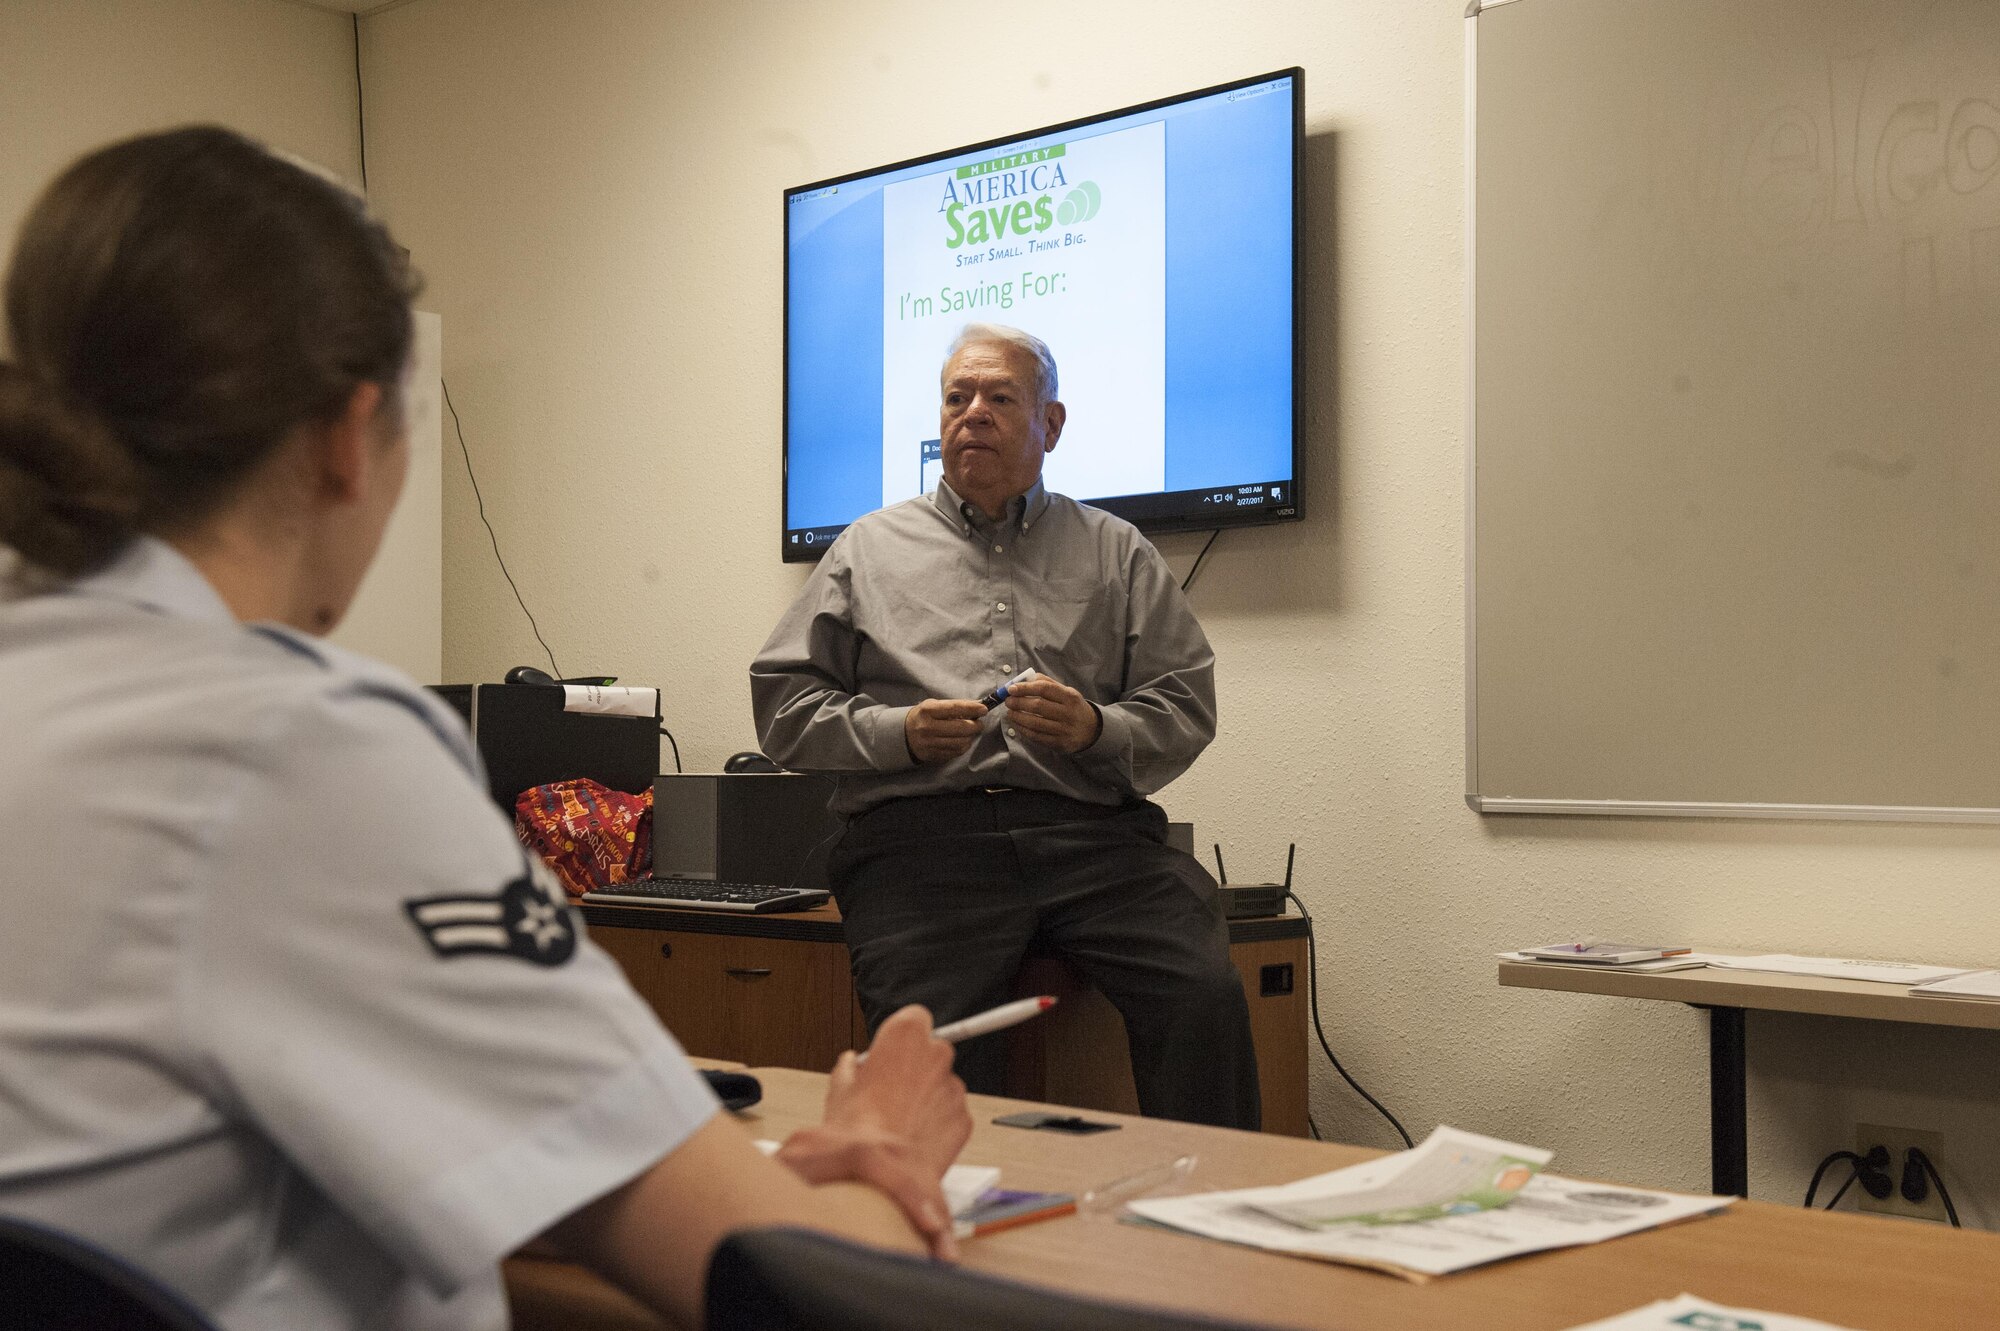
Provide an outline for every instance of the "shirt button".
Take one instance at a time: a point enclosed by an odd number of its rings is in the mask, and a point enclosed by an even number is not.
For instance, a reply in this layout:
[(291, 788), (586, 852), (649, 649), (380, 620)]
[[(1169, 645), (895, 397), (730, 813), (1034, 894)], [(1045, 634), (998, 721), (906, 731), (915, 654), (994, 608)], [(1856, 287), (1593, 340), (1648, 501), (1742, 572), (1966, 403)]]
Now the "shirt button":
[(1016, 729), (1009, 725), (1006, 729), (1006, 734), (1010, 737), (1015, 737), (1017, 733)]
[(1004, 546), (996, 543), (992, 548), (994, 553), (1004, 553)]
[(996, 602), (996, 611), (1004, 614), (1007, 610), (1007, 604), (1004, 602)]
[(1000, 663), (997, 668), (1000, 673), (1011, 674), (1014, 668), (1011, 663)]

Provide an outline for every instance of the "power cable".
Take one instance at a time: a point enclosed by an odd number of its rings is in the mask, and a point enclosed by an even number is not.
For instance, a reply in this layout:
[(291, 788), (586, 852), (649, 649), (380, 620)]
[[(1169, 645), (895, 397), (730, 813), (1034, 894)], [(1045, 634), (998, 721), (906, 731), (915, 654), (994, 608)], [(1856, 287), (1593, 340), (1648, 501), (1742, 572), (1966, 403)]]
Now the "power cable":
[[(470, 481), (474, 490), (479, 515), (488, 532), (499, 567), (527, 618), (536, 637), (550, 660), (552, 675), (560, 679), (563, 675), (533, 616), (506, 566), (492, 525), (487, 518), (460, 420), (449, 394), (448, 387), (441, 375), (440, 385), (445, 405), (451, 413)], [(678, 769), (677, 745), (675, 749)]]
[(367, 177), (365, 128), (365, 103), (363, 89), (359, 21), (361, 16), (358, 12), (352, 15), (353, 49), (356, 90), (357, 134), (362, 195), (366, 195), (368, 190)]
[(1957, 1228), (1962, 1228), (1960, 1219), (1944, 1183), (1927, 1154), (1920, 1147), (1910, 1146), (1907, 1151), (1908, 1160), (1919, 1165), (1935, 1187), (1944, 1206), (1951, 1226)]
[(1221, 529), (1214, 530), (1198, 555), (1187, 576), (1182, 582), (1181, 587), (1182, 593), (1186, 594), (1208, 553), (1218, 537)]
[[(1312, 918), (1301, 899), (1287, 887), (1285, 895), (1299, 910), (1307, 925), (1309, 1002), (1315, 1032), (1322, 1049), (1334, 1069), (1348, 1085), (1379, 1113), (1394, 1129), (1407, 1149), (1414, 1147), (1411, 1137), (1394, 1115), (1348, 1073), (1334, 1053), (1324, 1032), (1319, 1009), (1317, 986), (1316, 942)], [(1319, 1129), (1308, 1120), (1317, 1138)]]

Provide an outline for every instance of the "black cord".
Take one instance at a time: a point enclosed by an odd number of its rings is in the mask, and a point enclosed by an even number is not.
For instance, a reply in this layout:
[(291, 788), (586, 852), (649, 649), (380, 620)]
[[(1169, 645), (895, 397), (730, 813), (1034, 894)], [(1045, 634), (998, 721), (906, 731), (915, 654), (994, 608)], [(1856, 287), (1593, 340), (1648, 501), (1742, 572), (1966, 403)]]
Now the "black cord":
[(1181, 590), (1185, 594), (1191, 585), (1210, 549), (1214, 544), (1220, 533), (1220, 529), (1215, 529), (1199, 553), (1187, 576), (1181, 584)]
[(677, 745), (670, 731), (662, 724), (659, 728), (659, 733), (668, 739), (674, 758), (676, 773), (681, 773), (683, 769)]
[(1823, 1209), (1827, 1211), (1833, 1210), (1844, 1194), (1860, 1176), (1858, 1170), (1850, 1172), (1848, 1177), (1835, 1192)]
[(1920, 1147), (1908, 1147), (1909, 1155), (1917, 1161), (1934, 1185), (1945, 1208), (1951, 1227), (1962, 1228), (1960, 1219), (1943, 1181), (1926, 1153)]
[(358, 12), (353, 15), (353, 47), (357, 100), (357, 125), (360, 162), (361, 187), (364, 197), (367, 192), (366, 142), (365, 137), (365, 103), (363, 93), (359, 23), (360, 16)]
[[(1809, 1184), (1803, 1204), (1805, 1208), (1813, 1207), (1816, 1192), (1827, 1169), (1832, 1165), (1843, 1160), (1853, 1162), (1858, 1167), (1862, 1157), (1852, 1151), (1834, 1151), (1820, 1162)], [(1851, 1172), (1848, 1184), (1853, 1182), (1856, 1172)]]
[[(539, 627), (506, 566), (493, 528), (484, 511), (483, 498), (479, 489), (459, 417), (449, 395), (448, 387), (441, 375), (440, 385), (445, 405), (451, 412), (478, 508), (479, 515), (488, 532), (499, 567), (530, 623), (536, 637), (550, 660), (552, 674), (560, 679), (563, 673), (556, 664), (553, 653), (539, 631)], [(677, 771), (678, 757), (676, 745)]]
[(1412, 1139), (1394, 1115), (1350, 1075), (1335, 1055), (1324, 1033), (1319, 1010), (1317, 991), (1316, 945), (1311, 917), (1304, 904), (1296, 894), (1287, 889), (1284, 895), (1296, 905), (1307, 925), (1309, 965), (1309, 1000), (1315, 1031), (1322, 1049), (1334, 1069), (1350, 1087), (1380, 1113), (1397, 1132), (1406, 1149), (1413, 1147)]
[(1322, 1141), (1324, 1139), (1316, 1122), (1309, 1111), (1307, 1115), (1309, 1130), (1314, 1141)]

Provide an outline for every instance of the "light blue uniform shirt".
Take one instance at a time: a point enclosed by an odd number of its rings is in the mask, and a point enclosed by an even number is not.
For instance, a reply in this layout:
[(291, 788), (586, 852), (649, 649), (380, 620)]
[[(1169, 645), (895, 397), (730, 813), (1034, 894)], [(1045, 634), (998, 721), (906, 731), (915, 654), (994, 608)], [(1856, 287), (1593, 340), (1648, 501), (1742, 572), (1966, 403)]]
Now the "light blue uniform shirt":
[(0, 1210), (78, 1233), (150, 1270), (233, 1331), (374, 1327), (502, 1328), (506, 1317), (496, 1262), (524, 1240), (667, 1154), (717, 1110), (713, 1095), (510, 833), (456, 717), (396, 671), (285, 628), (239, 625), (199, 572), (167, 544), (142, 538), (102, 573), (48, 590), (0, 577), (0, 798), (8, 830), (0, 893)]

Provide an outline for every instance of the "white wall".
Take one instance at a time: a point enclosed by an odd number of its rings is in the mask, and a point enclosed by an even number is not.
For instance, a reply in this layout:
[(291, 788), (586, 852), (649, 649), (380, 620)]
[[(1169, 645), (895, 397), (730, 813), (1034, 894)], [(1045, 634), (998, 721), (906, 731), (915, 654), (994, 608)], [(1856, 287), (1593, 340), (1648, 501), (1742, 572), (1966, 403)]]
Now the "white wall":
[[(1463, 806), (1462, 0), (1093, 3), (1030, 1), (975, 12), (924, 3), (548, 3), (544, 0), (421, 0), (366, 20), (370, 184), (423, 271), (451, 336), (445, 367), (503, 549), (565, 671), (600, 670), (667, 689), (666, 713), (691, 768), (753, 743), (744, 666), (805, 574), (777, 562), (782, 187), (1297, 63), (1307, 68), (1309, 271), (1306, 290), (1307, 522), (1222, 537), (1192, 594), (1220, 655), (1224, 737), (1162, 801), (1247, 878), (1274, 876), (1297, 839), (1302, 893), (1319, 918), (1321, 1001), (1344, 1062), (1419, 1131), (1440, 1120), (1554, 1147), (1562, 1169), (1693, 1189), (1707, 1180), (1705, 1023), (1689, 1009), (1497, 989), (1493, 951), (1583, 929), (1720, 946), (1979, 963), (2000, 962), (2000, 831), (1996, 828), (1476, 817)], [(2000, 1155), (1983, 1143), (2000, 1095), (1996, 1037), (1789, 1018), (1751, 1019), (1753, 1192), (1796, 1201), (1812, 1164), (1864, 1120), (1943, 1131), (1947, 1178), (1973, 1223), (2000, 1222)], [(446, 675), (490, 680), (539, 651), (494, 562), (460, 468), (446, 475)], [(1387, 1130), (1322, 1068), (1313, 1107), (1329, 1136), (1386, 1145)], [(1196, 540), (1172, 537), (1162, 548), (1185, 571)]]
[[(11, 253), (13, 234), (42, 188), (75, 156), (118, 138), (193, 122), (220, 123), (309, 160), (355, 185), (361, 179), (352, 18), (281, 0), (91, 0), (87, 3), (0, 0), (0, 243)], [(389, 660), (425, 682), (437, 682), (440, 656), (439, 451), (433, 388), (430, 433), (414, 437), (410, 478), (379, 559), (336, 640)]]

